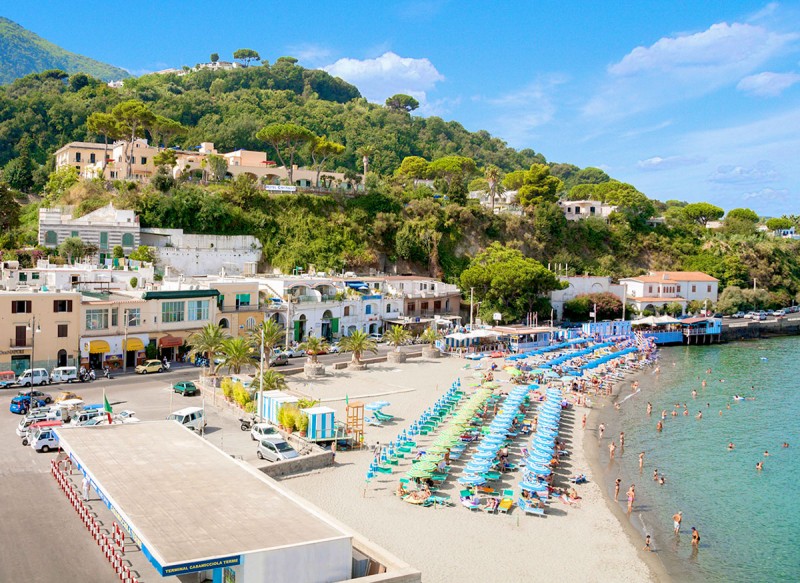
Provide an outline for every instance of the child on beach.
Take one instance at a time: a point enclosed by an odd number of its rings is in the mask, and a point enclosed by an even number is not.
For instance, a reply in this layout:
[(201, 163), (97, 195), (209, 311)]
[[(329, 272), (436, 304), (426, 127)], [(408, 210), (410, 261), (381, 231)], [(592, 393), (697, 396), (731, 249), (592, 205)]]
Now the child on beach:
[(651, 538), (649, 534), (645, 536), (645, 544), (643, 548), (644, 551), (651, 552)]

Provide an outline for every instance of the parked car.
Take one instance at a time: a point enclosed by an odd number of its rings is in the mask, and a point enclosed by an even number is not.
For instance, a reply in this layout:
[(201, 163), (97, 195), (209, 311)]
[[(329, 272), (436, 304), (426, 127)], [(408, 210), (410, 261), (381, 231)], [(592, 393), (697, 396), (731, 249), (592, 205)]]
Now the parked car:
[(273, 354), (269, 360), (269, 367), (287, 365), (289, 361), (287, 354), (282, 352), (282, 353)]
[(26, 387), (48, 384), (51, 382), (50, 376), (46, 369), (42, 368), (36, 368), (34, 369), (28, 369), (24, 371), (17, 380), (18, 384)]
[(289, 358), (303, 357), (306, 356), (306, 352), (299, 348), (287, 348), (278, 353), (285, 355)]
[(172, 413), (166, 418), (169, 420), (173, 420), (185, 427), (194, 431), (200, 432), (207, 424), (204, 413), (204, 409), (197, 407), (189, 407)]
[(379, 343), (383, 341), (383, 335), (379, 333), (370, 333), (368, 337), (370, 341), (371, 340)]
[(269, 461), (275, 461), (291, 459), (299, 457), (299, 454), (286, 441), (280, 440), (273, 440), (266, 438), (259, 440), (257, 452), (258, 459), (265, 459)]
[(82, 400), (82, 397), (73, 392), (69, 391), (64, 391), (59, 393), (55, 400), (55, 403), (61, 403), (65, 401)]
[(745, 317), (745, 313), (740, 311), (731, 315), (730, 317), (736, 319), (741, 319)]
[(338, 343), (334, 343), (329, 345), (328, 349), (328, 353), (337, 354), (341, 352), (341, 349)]
[(19, 391), (18, 394), (20, 396), (28, 396), (36, 399), (40, 401), (44, 401), (45, 404), (50, 404), (53, 400), (50, 394), (38, 390), (32, 389), (23, 391)]
[(51, 373), (51, 382), (64, 382), (71, 383), (78, 380), (78, 371), (77, 367), (71, 366), (67, 366), (65, 367), (59, 367), (54, 369)]
[(276, 438), (283, 440), (283, 438), (279, 432), (272, 426), (266, 423), (257, 423), (252, 427), (250, 432), (252, 440), (257, 441), (267, 438), (273, 440)]
[(15, 373), (12, 371), (6, 370), (8, 371), (0, 371), (0, 388), (5, 388), (9, 386), (14, 385), (17, 381)]
[[(31, 407), (31, 398), (28, 396), (16, 396), (11, 401), (9, 409), (11, 413), (20, 414), (27, 414)], [(44, 400), (34, 401), (39, 408), (45, 406)]]
[(159, 373), (163, 371), (163, 363), (159, 360), (148, 360), (143, 363), (136, 366), (135, 371), (138, 374), (147, 374), (153, 372), (157, 372)]
[(782, 309), (776, 311), (772, 314), (776, 317), (785, 317), (787, 314), (786, 310)]
[(199, 391), (195, 384), (190, 381), (184, 381), (173, 384), (173, 391), (180, 394), (184, 396), (192, 396), (196, 395)]

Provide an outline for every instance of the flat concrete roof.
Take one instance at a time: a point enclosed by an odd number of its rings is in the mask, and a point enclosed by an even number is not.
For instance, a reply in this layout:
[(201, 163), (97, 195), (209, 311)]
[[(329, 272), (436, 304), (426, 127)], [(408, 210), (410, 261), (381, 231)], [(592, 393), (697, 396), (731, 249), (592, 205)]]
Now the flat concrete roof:
[(306, 509), (279, 489), (256, 469), (244, 465), (174, 421), (153, 421), (140, 423), (89, 427), (62, 427), (57, 430), (61, 447), (81, 465), (147, 549), (161, 566), (288, 547), (294, 547), (351, 537), (315, 512)]

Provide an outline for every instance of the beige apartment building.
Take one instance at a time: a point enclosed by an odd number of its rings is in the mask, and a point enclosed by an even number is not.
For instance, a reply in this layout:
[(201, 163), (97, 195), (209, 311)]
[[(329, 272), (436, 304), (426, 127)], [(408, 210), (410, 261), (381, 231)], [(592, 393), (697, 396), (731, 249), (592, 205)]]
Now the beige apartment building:
[(0, 329), (7, 335), (0, 346), (0, 370), (11, 370), (17, 375), (31, 366), (45, 368), (49, 371), (58, 366), (76, 365), (78, 357), (81, 309), (81, 294), (77, 292), (46, 291), (36, 290), (0, 291)]

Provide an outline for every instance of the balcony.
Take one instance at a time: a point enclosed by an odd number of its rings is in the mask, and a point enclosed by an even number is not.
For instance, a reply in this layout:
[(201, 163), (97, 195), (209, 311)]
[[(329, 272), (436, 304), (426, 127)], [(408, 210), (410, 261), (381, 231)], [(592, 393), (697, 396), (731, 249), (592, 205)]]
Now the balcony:
[(255, 311), (259, 311), (259, 306), (247, 304), (248, 305), (228, 306), (223, 306), (218, 310), (224, 313), (249, 312)]
[(30, 348), (30, 345), (27, 341), (27, 339), (22, 342), (21, 344), (17, 342), (17, 338), (11, 338), (10, 341), (10, 348)]

